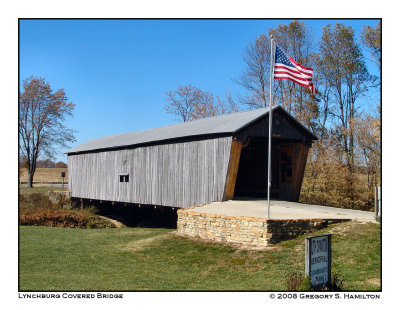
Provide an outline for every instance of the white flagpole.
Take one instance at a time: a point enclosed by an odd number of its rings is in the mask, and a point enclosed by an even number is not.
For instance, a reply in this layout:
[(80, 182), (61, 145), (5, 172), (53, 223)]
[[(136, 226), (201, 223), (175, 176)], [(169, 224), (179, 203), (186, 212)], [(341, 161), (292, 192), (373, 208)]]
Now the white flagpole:
[(274, 40), (271, 34), (271, 50), (270, 71), (270, 95), (269, 116), (269, 129), (268, 150), (268, 180), (267, 201), (267, 219), (270, 219), (270, 199), (271, 177), (271, 152), (272, 130), (272, 96), (273, 78), (274, 56)]

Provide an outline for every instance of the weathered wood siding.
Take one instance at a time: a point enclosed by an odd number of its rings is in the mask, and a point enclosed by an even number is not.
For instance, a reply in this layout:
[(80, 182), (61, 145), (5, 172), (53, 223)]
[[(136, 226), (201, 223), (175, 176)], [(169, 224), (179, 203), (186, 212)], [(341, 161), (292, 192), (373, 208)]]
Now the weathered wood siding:
[(228, 169), (225, 185), (225, 190), (223, 200), (229, 200), (233, 198), (237, 177), (240, 158), (240, 156), (242, 148), (242, 143), (236, 140), (233, 140), (232, 143), (230, 155), (230, 159)]
[(299, 201), (302, 183), (304, 176), (305, 168), (307, 160), (309, 150), (310, 146), (302, 143), (295, 143), (294, 146), (294, 174), (293, 187), (292, 198), (291, 196), (292, 201)]
[[(214, 201), (222, 201), (229, 162), (232, 141), (232, 137), (226, 137), (196, 141), (157, 145), (120, 150), (68, 155), (69, 185), (72, 197), (134, 203), (182, 207), (186, 207)], [(119, 175), (129, 173), (129, 182), (120, 182)]]
[[(299, 141), (307, 142), (312, 143), (312, 136), (308, 134), (302, 129), (291, 119), (283, 112), (278, 110), (274, 112), (272, 120), (273, 124), (272, 134), (273, 138), (289, 139)], [(261, 118), (253, 123), (247, 126), (238, 132), (235, 136), (239, 141), (245, 142), (248, 136), (262, 137), (269, 138), (269, 122), (268, 115)]]

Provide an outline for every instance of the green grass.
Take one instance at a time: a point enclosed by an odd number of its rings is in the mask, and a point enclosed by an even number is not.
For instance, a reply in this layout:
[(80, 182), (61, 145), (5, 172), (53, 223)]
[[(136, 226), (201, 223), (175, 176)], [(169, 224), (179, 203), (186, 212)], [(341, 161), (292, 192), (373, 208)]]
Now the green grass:
[(34, 194), (34, 193), (47, 194), (49, 190), (50, 191), (68, 191), (68, 188), (49, 187), (47, 186), (35, 186), (31, 188), (30, 188), (26, 186), (20, 186), (19, 189), (19, 193), (23, 195)]
[[(87, 290), (93, 291), (112, 290), (120, 291), (133, 290), (259, 290), (286, 290), (285, 276), (293, 272), (304, 272), (304, 236), (299, 238), (281, 243), (271, 250), (265, 251), (254, 251), (240, 250), (230, 246), (193, 241), (177, 236), (168, 229), (139, 228), (99, 229), (75, 229), (47, 227), (20, 226), (19, 290), (23, 291), (54, 290), (82, 291)], [(380, 290), (380, 228), (379, 224), (341, 223), (319, 232), (325, 233), (330, 232), (334, 233), (332, 241), (333, 272), (338, 271), (343, 275), (346, 290), (365, 291)]]

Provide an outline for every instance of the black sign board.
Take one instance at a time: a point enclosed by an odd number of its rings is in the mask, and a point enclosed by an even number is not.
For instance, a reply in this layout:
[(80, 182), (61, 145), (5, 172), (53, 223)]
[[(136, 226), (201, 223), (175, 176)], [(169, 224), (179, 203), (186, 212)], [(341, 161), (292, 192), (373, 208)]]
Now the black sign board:
[(65, 172), (61, 172), (61, 177), (64, 178), (65, 176)]

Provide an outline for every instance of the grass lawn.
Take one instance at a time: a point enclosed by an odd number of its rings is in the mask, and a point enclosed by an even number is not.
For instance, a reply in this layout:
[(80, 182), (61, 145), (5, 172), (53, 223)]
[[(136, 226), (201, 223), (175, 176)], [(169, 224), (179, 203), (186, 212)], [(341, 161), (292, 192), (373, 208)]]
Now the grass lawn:
[[(177, 236), (169, 229), (139, 228), (97, 229), (79, 229), (48, 227), (20, 226), (19, 272), (19, 290), (24, 291), (64, 291), (98, 291), (109, 290), (122, 291), (145, 290), (210, 290), (214, 291), (225, 290), (281, 290), (286, 291), (285, 277), (292, 272), (304, 272), (304, 236), (281, 243), (273, 249), (266, 251), (254, 251), (240, 250), (230, 246), (193, 241)], [(340, 271), (345, 281), (345, 290), (364, 291), (380, 290), (380, 225), (369, 223), (365, 224), (350, 222), (330, 226), (318, 233), (333, 232), (332, 243), (333, 272)]]
[(48, 191), (68, 191), (67, 185), (65, 188), (57, 187), (39, 186), (35, 186), (31, 188), (30, 188), (26, 186), (19, 186), (19, 194), (25, 195), (30, 194), (38, 193), (47, 195)]

